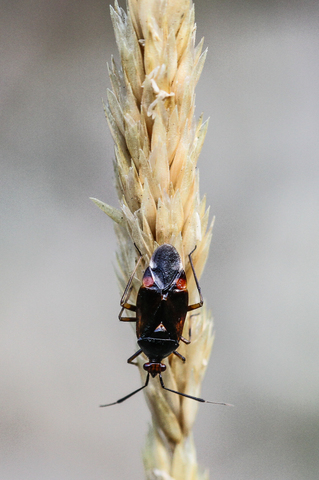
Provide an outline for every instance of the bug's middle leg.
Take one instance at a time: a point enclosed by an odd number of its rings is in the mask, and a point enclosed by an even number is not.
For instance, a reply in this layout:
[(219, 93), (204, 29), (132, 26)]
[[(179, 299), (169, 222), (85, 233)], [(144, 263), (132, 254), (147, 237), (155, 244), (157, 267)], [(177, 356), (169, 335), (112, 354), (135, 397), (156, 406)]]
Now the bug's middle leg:
[(180, 340), (184, 342), (185, 344), (189, 345), (191, 342), (191, 336), (192, 328), (191, 322), (193, 317), (199, 315), (199, 313), (195, 313), (197, 314), (191, 314), (188, 320), (188, 326), (189, 324), (188, 333), (188, 339), (184, 338), (186, 337), (181, 336)]
[(190, 338), (186, 339), (185, 337), (181, 336), (180, 340), (184, 342), (184, 343), (188, 345), (189, 344), (191, 343), (191, 319), (193, 315), (191, 315), (188, 320), (188, 326), (189, 324), (188, 333), (188, 337)]

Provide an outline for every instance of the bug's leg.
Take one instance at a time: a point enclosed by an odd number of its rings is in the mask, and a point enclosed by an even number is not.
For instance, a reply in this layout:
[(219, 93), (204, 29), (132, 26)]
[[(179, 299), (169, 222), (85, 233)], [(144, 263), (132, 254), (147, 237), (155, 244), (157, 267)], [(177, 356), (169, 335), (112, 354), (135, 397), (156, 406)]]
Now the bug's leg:
[(133, 363), (133, 360), (142, 353), (142, 349), (139, 349), (136, 353), (131, 356), (127, 361), (127, 363), (134, 365), (136, 365), (137, 367), (137, 363)]
[(122, 314), (124, 310), (125, 309), (133, 311), (136, 311), (136, 306), (131, 304), (127, 303), (129, 297), (132, 289), (132, 282), (137, 269), (139, 264), (142, 257), (142, 255), (140, 251), (136, 245), (134, 244), (140, 255), (137, 262), (133, 272), (132, 273), (125, 288), (124, 292), (121, 299), (120, 304), (122, 308), (119, 315), (119, 320), (122, 321), (135, 321), (135, 319), (134, 318), (129, 320), (130, 317), (122, 317)]
[(180, 340), (187, 344), (187, 345), (191, 343), (191, 320), (194, 316), (198, 316), (200, 314), (198, 313), (194, 314), (193, 314), (189, 316), (188, 322), (189, 326), (188, 333), (189, 338), (187, 339), (182, 336), (181, 336)]
[(197, 249), (196, 245), (192, 252), (188, 255), (189, 257), (189, 259), (193, 273), (196, 285), (200, 298), (200, 302), (193, 304), (188, 306), (188, 311), (191, 311), (201, 307), (203, 304), (203, 299), (201, 291), (198, 280), (196, 274), (193, 264), (192, 257), (191, 258), (192, 253)]
[[(122, 307), (118, 317), (120, 321), (129, 322), (134, 322), (136, 321), (136, 317), (123, 317), (122, 315), (124, 310), (127, 309), (132, 311), (136, 311), (136, 306), (129, 304), (125, 303)], [(131, 291), (131, 289), (130, 288), (129, 295)]]
[(120, 399), (115, 402), (109, 404), (101, 405), (99, 406), (102, 407), (106, 407), (120, 403), (121, 403), (127, 399), (134, 395), (143, 389), (148, 385), (149, 379), (149, 374), (148, 372), (145, 384), (141, 387), (131, 393)]
[(191, 343), (191, 342), (190, 338), (189, 340), (185, 338), (182, 336), (181, 335), (180, 340), (183, 341), (186, 345), (187, 343), (187, 345)]
[(186, 361), (185, 357), (180, 354), (179, 352), (175, 351), (173, 351), (173, 355), (174, 354), (184, 362)]
[(186, 337), (181, 336), (180, 340), (184, 342), (184, 343), (188, 345), (189, 344), (191, 343), (191, 318), (195, 315), (191, 315), (188, 320), (189, 327), (188, 332), (189, 339), (184, 338)]
[[(137, 308), (133, 305), (125, 303), (122, 307), (122, 308), (118, 316), (118, 317), (120, 321), (129, 322), (134, 322), (136, 321), (136, 317), (123, 317), (122, 315), (124, 310), (127, 309), (133, 311), (137, 310), (135, 309)], [(132, 287), (131, 287), (128, 293), (128, 298), (131, 292), (132, 288)], [(129, 307), (131, 308), (128, 308)]]
[(121, 312), (119, 316), (119, 320), (121, 321), (128, 322), (134, 322), (136, 321), (136, 317), (122, 317), (121, 314), (124, 309), (122, 310), (121, 311)]

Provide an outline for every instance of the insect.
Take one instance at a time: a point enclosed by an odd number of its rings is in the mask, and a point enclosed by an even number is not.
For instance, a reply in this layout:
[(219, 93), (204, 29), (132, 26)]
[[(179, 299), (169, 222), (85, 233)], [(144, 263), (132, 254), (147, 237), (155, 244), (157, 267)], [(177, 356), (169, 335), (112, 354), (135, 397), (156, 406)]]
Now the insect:
[[(185, 362), (185, 358), (177, 350), (181, 341), (187, 344), (191, 344), (191, 329), (189, 329), (189, 339), (183, 338), (182, 333), (187, 313), (203, 306), (203, 298), (192, 260), (192, 255), (196, 248), (188, 255), (199, 296), (200, 302), (189, 305), (186, 275), (182, 263), (181, 258), (176, 249), (171, 244), (163, 244), (156, 249), (152, 256), (149, 264), (144, 273), (141, 286), (137, 296), (136, 305), (131, 305), (128, 301), (132, 288), (132, 282), (142, 256), (141, 252), (137, 249), (140, 255), (133, 272), (129, 279), (120, 302), (121, 308), (118, 320), (128, 322), (136, 322), (136, 333), (140, 349), (126, 361), (131, 364), (143, 352), (150, 360), (142, 366), (147, 373), (145, 384), (136, 390), (115, 402), (100, 406), (104, 407), (121, 403), (148, 386), (150, 374), (153, 378), (158, 374), (162, 388), (171, 392), (197, 401), (225, 405), (224, 403), (212, 402), (180, 392), (165, 387), (161, 373), (166, 370), (166, 365), (161, 361), (172, 353)], [(136, 313), (136, 317), (122, 316), (125, 309)]]

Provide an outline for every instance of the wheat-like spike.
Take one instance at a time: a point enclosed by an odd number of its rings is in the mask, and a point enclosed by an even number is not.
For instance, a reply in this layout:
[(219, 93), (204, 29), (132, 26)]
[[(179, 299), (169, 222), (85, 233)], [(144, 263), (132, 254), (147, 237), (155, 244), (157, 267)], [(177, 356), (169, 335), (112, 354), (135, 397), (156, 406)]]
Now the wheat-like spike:
[[(118, 241), (118, 277), (121, 287), (125, 285), (134, 267), (137, 257), (134, 242), (143, 254), (133, 285), (131, 301), (135, 300), (144, 270), (157, 246), (166, 243), (173, 244), (180, 254), (186, 270), (191, 303), (198, 301), (198, 294), (187, 255), (197, 246), (192, 258), (198, 278), (202, 273), (207, 257), (212, 235), (212, 225), (208, 227), (209, 208), (206, 210), (206, 199), (199, 196), (199, 177), (196, 165), (209, 123), (194, 119), (195, 101), (194, 90), (202, 70), (207, 51), (202, 52), (203, 40), (195, 47), (194, 5), (191, 0), (127, 0), (127, 13), (116, 3), (111, 9), (111, 16), (121, 63), (119, 68), (113, 59), (108, 67), (112, 90), (108, 90), (105, 113), (115, 144), (115, 178), (121, 209), (114, 208), (96, 199), (91, 199), (115, 222)], [(196, 480), (209, 478), (207, 472), (202, 475), (197, 465), (195, 448), (191, 432), (199, 403), (162, 390), (156, 377), (144, 391), (153, 417), (144, 452), (145, 477), (154, 480)], [(187, 338), (190, 320), (192, 325), (192, 343), (188, 345), (180, 344), (179, 352), (187, 358), (185, 365), (172, 354), (166, 361), (169, 366), (164, 375), (165, 385), (169, 388), (198, 397), (213, 343), (213, 325), (211, 316), (204, 305), (199, 315), (186, 319), (184, 334)], [(143, 382), (145, 382), (144, 359), (139, 355), (138, 362)]]

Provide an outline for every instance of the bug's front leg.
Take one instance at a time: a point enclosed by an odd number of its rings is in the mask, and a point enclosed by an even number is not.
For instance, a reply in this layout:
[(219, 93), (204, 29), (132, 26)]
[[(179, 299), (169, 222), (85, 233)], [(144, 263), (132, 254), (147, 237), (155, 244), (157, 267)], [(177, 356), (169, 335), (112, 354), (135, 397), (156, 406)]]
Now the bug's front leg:
[(137, 363), (132, 361), (134, 360), (134, 359), (142, 353), (142, 349), (139, 349), (136, 353), (131, 356), (127, 361), (127, 363), (134, 365), (138, 366), (137, 365)]
[(178, 352), (177, 351), (173, 351), (173, 355), (174, 354), (183, 361), (184, 364), (186, 360), (185, 357)]

